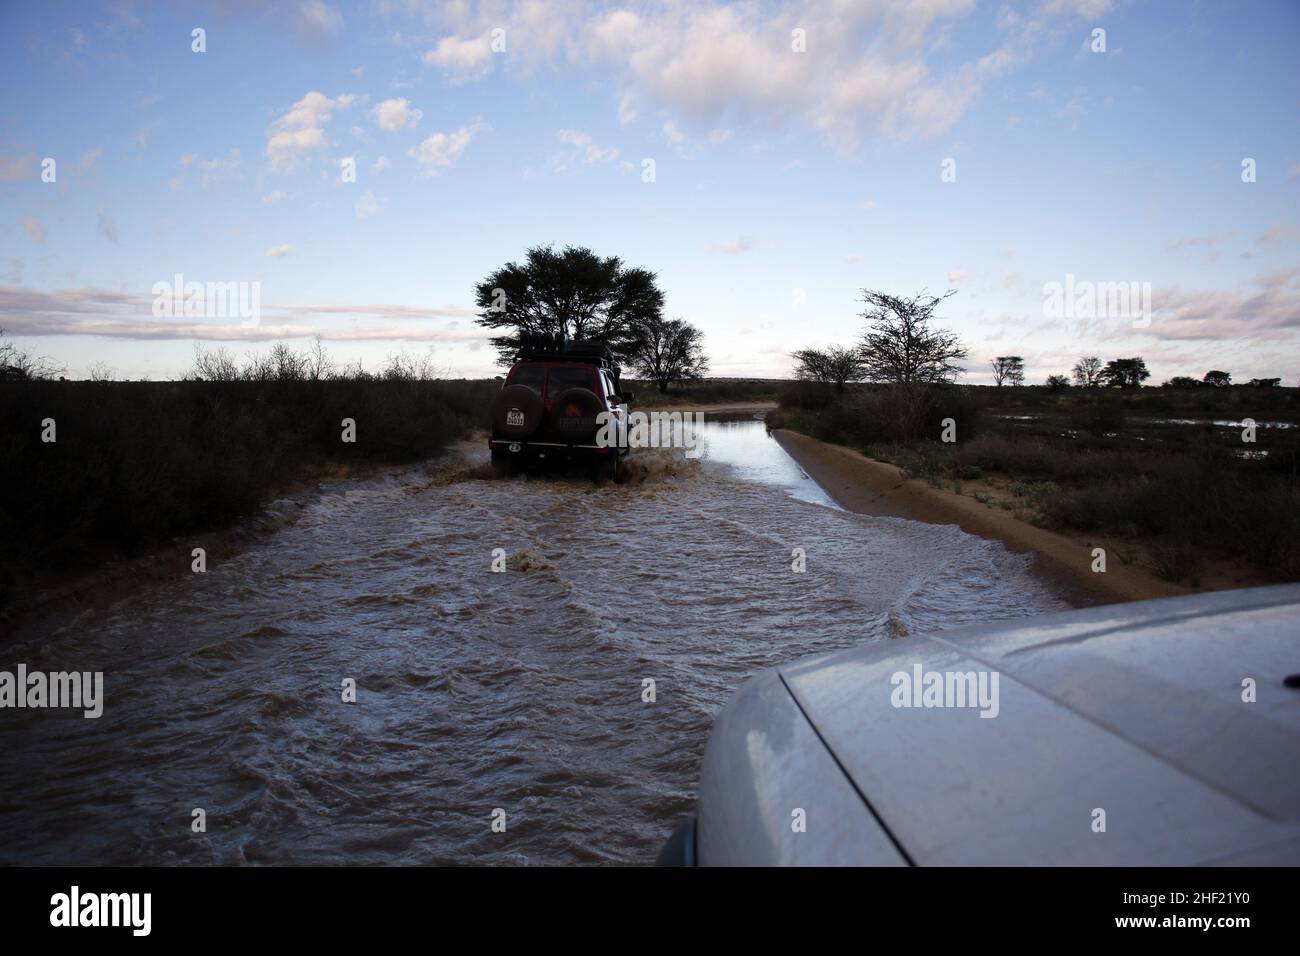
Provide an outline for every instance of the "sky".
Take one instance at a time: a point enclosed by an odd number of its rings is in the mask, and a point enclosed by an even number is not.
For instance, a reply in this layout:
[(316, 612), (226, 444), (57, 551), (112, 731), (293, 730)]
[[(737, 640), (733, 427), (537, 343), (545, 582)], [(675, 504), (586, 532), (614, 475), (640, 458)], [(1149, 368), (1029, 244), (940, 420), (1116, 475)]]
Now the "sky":
[[(0, 329), (22, 349), (49, 357), (75, 379), (99, 363), (121, 378), (177, 378), (191, 367), (196, 343), (242, 355), (282, 341), (303, 348), (318, 334), (336, 360), (380, 367), (390, 355), (429, 356), (447, 375), (479, 377), (500, 372), (474, 308), (473, 285), (535, 244), (582, 245), (657, 273), (669, 316), (700, 327), (715, 376), (788, 377), (793, 349), (853, 344), (863, 334), (863, 289), (906, 295), (956, 290), (937, 315), (970, 349), (962, 382), (990, 383), (993, 356), (1023, 355), (1030, 384), (1067, 371), (1080, 356), (1145, 357), (1154, 382), (1215, 369), (1300, 383), (1300, 2), (863, 0), (745, 3), (426, 2), (422, 0), (28, 3), (3, 1), (0, 19)], [(238, 283), (257, 315), (196, 296), (200, 314), (166, 314), (176, 275), (186, 283)], [(1090, 290), (1133, 289), (1133, 307)], [(1066, 308), (1051, 284), (1072, 289)]]

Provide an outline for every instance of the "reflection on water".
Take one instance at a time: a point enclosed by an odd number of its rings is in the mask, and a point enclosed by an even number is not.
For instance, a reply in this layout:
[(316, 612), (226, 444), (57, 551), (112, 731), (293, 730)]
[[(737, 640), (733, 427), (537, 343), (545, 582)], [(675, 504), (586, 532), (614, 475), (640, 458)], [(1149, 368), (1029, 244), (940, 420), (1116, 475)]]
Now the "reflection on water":
[[(579, 475), (488, 480), (480, 467), (409, 472), (326, 487), (275, 534), (200, 574), (190, 574), (186, 547), (177, 577), (37, 629), (7, 647), (8, 668), (105, 671), (105, 714), (94, 721), (64, 711), (0, 711), (0, 863), (546, 863), (651, 861), (675, 820), (692, 807), (699, 761), (714, 714), (746, 678), (764, 667), (859, 643), (1056, 609), (1062, 605), (1028, 570), (1028, 558), (954, 528), (852, 514), (828, 506), (758, 422), (708, 426), (706, 460), (692, 463), (665, 451), (638, 451), (628, 484), (595, 486)], [(791, 550), (807, 551), (807, 573), (791, 571)], [(206, 810), (207, 832), (190, 831), (195, 808)], [(496, 807), (508, 814), (505, 834), (490, 830)], [(505, 574), (490, 570), (497, 547), (509, 556)], [(343, 681), (356, 681), (357, 702), (342, 702)], [(655, 702), (642, 701), (647, 679), (655, 681)]]
[[(1221, 419), (1155, 418), (1143, 420), (1157, 424), (1198, 425), (1210, 425), (1222, 428), (1245, 428), (1245, 420)], [(1288, 429), (1296, 427), (1296, 423), (1276, 421), (1254, 421), (1255, 426), (1261, 428), (1267, 428)]]
[(762, 423), (752, 420), (706, 421), (703, 437), (704, 457), (710, 462), (723, 465), (734, 475), (744, 480), (782, 487), (799, 500), (835, 508), (840, 508), (813, 479), (807, 475), (767, 432)]

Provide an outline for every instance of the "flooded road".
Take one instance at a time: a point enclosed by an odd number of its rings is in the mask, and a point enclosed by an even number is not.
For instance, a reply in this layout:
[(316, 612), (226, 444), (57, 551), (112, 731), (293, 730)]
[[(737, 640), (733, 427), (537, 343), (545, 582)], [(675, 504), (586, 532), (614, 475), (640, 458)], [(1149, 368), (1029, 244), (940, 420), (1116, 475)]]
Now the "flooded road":
[[(693, 800), (700, 759), (713, 716), (744, 680), (762, 667), (858, 643), (1055, 610), (1065, 604), (1028, 572), (1029, 558), (951, 527), (851, 514), (836, 508), (765, 432), (761, 421), (708, 423), (704, 459), (688, 462), (663, 451), (638, 451), (632, 482), (595, 486), (581, 476), (489, 478), (481, 466), (407, 471), (382, 478), (327, 486), (273, 535), (202, 574), (186, 573), (4, 647), (3, 668), (104, 671), (105, 713), (95, 721), (69, 711), (0, 711), (0, 864), (233, 864), (648, 863)], [(806, 572), (791, 571), (794, 548), (806, 552)], [(191, 832), (194, 809), (206, 813), (206, 833)], [(507, 554), (507, 572), (490, 570), (497, 547)], [(356, 703), (341, 700), (346, 679), (356, 680)], [(497, 808), (505, 811), (506, 832), (491, 830)], [(646, 680), (654, 680), (655, 701), (642, 702)]]

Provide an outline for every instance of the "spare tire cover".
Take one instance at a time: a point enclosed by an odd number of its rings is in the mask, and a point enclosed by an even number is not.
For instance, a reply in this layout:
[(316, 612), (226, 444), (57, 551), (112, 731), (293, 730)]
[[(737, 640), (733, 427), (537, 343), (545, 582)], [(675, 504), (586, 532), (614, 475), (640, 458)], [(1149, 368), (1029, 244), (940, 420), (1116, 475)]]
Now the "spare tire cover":
[(559, 393), (552, 404), (551, 413), (552, 420), (564, 441), (587, 444), (594, 442), (599, 425), (597, 417), (605, 408), (604, 403), (592, 390), (575, 386)]
[(524, 439), (533, 434), (541, 424), (545, 411), (541, 396), (530, 387), (523, 385), (508, 385), (498, 395), (492, 405), (491, 416), (494, 436), (509, 439)]

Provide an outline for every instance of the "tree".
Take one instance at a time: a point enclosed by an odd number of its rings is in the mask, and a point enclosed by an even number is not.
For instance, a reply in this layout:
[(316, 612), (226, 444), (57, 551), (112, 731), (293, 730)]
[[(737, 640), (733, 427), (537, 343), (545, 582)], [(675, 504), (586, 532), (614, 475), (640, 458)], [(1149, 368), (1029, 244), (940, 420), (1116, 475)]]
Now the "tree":
[(666, 392), (669, 383), (698, 380), (708, 373), (708, 362), (703, 352), (701, 330), (681, 320), (665, 320), (661, 317), (652, 317), (638, 324), (635, 341), (628, 347), (628, 359), (633, 368), (643, 377), (655, 381), (661, 393)]
[(796, 361), (795, 374), (797, 379), (835, 385), (838, 392), (843, 392), (847, 382), (860, 382), (866, 373), (862, 357), (856, 350), (832, 345), (828, 350), (804, 349), (791, 353)]
[(1073, 367), (1072, 371), (1075, 385), (1082, 387), (1094, 387), (1098, 385), (1103, 365), (1099, 357), (1082, 357)]
[(795, 361), (795, 377), (799, 380), (828, 384), (830, 380), (828, 368), (829, 364), (829, 357), (825, 351), (810, 348), (795, 351), (791, 353)]
[(1163, 383), (1163, 387), (1183, 389), (1201, 387), (1203, 383), (1189, 376), (1176, 376)]
[(637, 338), (637, 325), (661, 318), (664, 298), (652, 271), (626, 267), (619, 257), (602, 258), (588, 248), (569, 246), (559, 253), (549, 246), (530, 247), (522, 264), (510, 262), (490, 274), (475, 287), (476, 303), (481, 310), (477, 324), (510, 333), (492, 338), (502, 364), (510, 364), (519, 345), (519, 333), (563, 333), (574, 339), (600, 341), (624, 357)]
[(1125, 389), (1140, 387), (1142, 382), (1151, 376), (1143, 359), (1139, 357), (1122, 359), (1115, 359), (1108, 362), (1099, 377), (1099, 384), (1109, 387), (1119, 387)]
[(1220, 370), (1210, 370), (1205, 375), (1203, 379), (1204, 384), (1219, 387), (1224, 387), (1231, 384), (1231, 378), (1230, 373)]
[(1001, 387), (1005, 382), (1009, 382), (1012, 386), (1021, 386), (1024, 382), (1024, 362), (1021, 356), (1001, 356), (990, 363), (994, 374), (996, 386)]
[(955, 335), (946, 330), (930, 328), (929, 323), (938, 305), (957, 290), (952, 290), (941, 296), (930, 296), (924, 291), (912, 298), (892, 296), (882, 292), (864, 290), (862, 301), (869, 306), (861, 315), (870, 324), (858, 352), (863, 364), (863, 377), (870, 381), (906, 384), (946, 382), (964, 369), (954, 363), (968, 354)]
[(312, 381), (323, 381), (334, 376), (334, 363), (326, 352), (320, 335), (316, 335), (312, 347), (307, 356), (306, 369), (308, 379)]
[(297, 353), (289, 346), (283, 342), (277, 342), (273, 346), (267, 359), (267, 366), (270, 378), (278, 382), (301, 381), (308, 378), (311, 360), (309, 355)]
[[(66, 371), (48, 359), (19, 350), (12, 342), (0, 342), (0, 380), (17, 381), (41, 379), (53, 379), (59, 372)], [(5, 331), (0, 328), (0, 336)]]
[(219, 381), (226, 382), (239, 380), (240, 372), (234, 358), (227, 350), (220, 346), (211, 351), (205, 350), (201, 344), (195, 343), (195, 358), (193, 370), (187, 377), (202, 381)]
[(1249, 380), (1248, 385), (1252, 387), (1260, 387), (1271, 388), (1280, 386), (1281, 378), (1269, 378), (1263, 379), (1257, 378)]
[(1071, 384), (1070, 379), (1064, 375), (1055, 374), (1047, 376), (1046, 385), (1050, 391), (1056, 392), (1063, 391), (1069, 388)]

